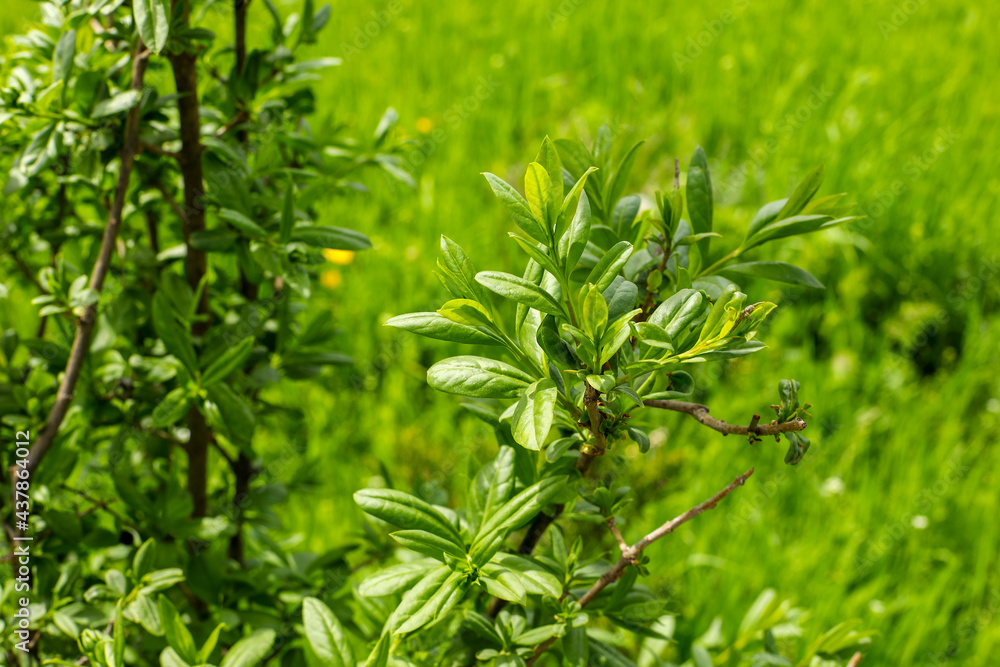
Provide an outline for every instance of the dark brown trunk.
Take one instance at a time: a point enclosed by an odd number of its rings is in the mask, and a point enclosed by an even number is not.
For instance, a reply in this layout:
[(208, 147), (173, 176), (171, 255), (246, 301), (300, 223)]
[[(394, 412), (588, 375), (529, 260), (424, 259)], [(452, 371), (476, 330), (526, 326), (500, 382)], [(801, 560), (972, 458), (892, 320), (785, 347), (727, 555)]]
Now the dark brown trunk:
[[(182, 145), (179, 158), (184, 192), (184, 210), (183, 229), (187, 251), (185, 262), (185, 275), (191, 290), (197, 291), (207, 272), (207, 259), (205, 253), (193, 247), (190, 242), (192, 234), (205, 228), (204, 182), (201, 158), (199, 105), (197, 85), (196, 55), (183, 52), (170, 57), (177, 92), (180, 129)], [(192, 407), (188, 415), (190, 438), (188, 445), (188, 487), (193, 503), (192, 517), (203, 517), (207, 515), (208, 451), (212, 436), (204, 417), (196, 407)], [(206, 285), (200, 292), (197, 311), (201, 318), (192, 325), (192, 332), (197, 336), (203, 335), (209, 325), (208, 289)]]

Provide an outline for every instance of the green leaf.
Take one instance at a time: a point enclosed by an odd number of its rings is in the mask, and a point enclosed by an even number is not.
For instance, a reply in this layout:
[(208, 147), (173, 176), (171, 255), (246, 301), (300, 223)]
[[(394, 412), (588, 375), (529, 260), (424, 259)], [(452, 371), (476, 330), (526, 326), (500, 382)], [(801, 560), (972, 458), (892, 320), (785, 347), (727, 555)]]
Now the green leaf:
[(248, 637), (242, 639), (234, 644), (222, 659), (219, 667), (257, 667), (269, 653), (276, 638), (276, 633), (269, 629), (260, 629)]
[(704, 239), (716, 237), (721, 238), (722, 235), (714, 232), (706, 232), (708, 233), (695, 234), (689, 235), (673, 241), (672, 245), (675, 247), (687, 245), (692, 245)]
[(788, 198), (778, 214), (775, 219), (780, 220), (797, 215), (802, 212), (816, 194), (823, 181), (824, 175), (824, 166), (821, 164), (812, 171), (796, 188), (792, 195)]
[(399, 118), (398, 112), (392, 107), (388, 107), (381, 117), (374, 134), (375, 146), (380, 146), (385, 140), (389, 132), (396, 124)]
[(770, 202), (761, 207), (757, 212), (749, 225), (744, 245), (759, 231), (767, 225), (774, 221), (779, 213), (787, 203), (788, 199), (783, 199)]
[(155, 407), (152, 414), (152, 425), (158, 428), (170, 425), (184, 417), (187, 413), (190, 407), (191, 397), (185, 387), (177, 387), (168, 393)]
[[(61, 127), (61, 123), (53, 122), (46, 125), (34, 133), (28, 146), (24, 150), (19, 159), (20, 170), (27, 176), (34, 176), (43, 170), (58, 154), (58, 145), (60, 134), (57, 130)], [(4, 194), (12, 194), (11, 185), (16, 185), (15, 189), (25, 182), (15, 182), (14, 174), (20, 173), (12, 169), (11, 174), (11, 180), (8, 184)]]
[(580, 325), (589, 336), (596, 346), (600, 341), (607, 325), (609, 312), (607, 304), (601, 291), (595, 287), (589, 285), (584, 287), (580, 300)]
[(633, 246), (625, 241), (620, 241), (607, 251), (598, 263), (594, 267), (584, 282), (594, 284), (600, 292), (606, 289), (613, 281), (632, 254)]
[(699, 290), (689, 289), (680, 290), (659, 305), (650, 316), (647, 321), (652, 324), (662, 327), (666, 330), (669, 323), (678, 318), (697, 310), (702, 305), (703, 295)]
[(470, 344), (493, 345), (499, 345), (503, 343), (494, 335), (468, 325), (456, 322), (436, 312), (420, 312), (396, 316), (386, 321), (385, 325), (398, 328), (430, 338), (440, 340)]
[(218, 408), (230, 439), (238, 444), (249, 445), (251, 441), (256, 421), (256, 416), (251, 405), (231, 388), (227, 383), (217, 383), (208, 388), (208, 397)]
[(578, 179), (570, 191), (563, 200), (560, 210), (560, 216), (565, 215), (571, 205), (573, 205), (574, 201), (578, 196), (582, 196), (590, 174), (598, 170), (597, 167), (589, 167)]
[(435, 561), (427, 558), (403, 563), (385, 568), (366, 578), (360, 585), (358, 591), (364, 597), (379, 597), (389, 595), (404, 589), (409, 589), (413, 583), (421, 579), (429, 572), (431, 568), (439, 564)]
[(224, 208), (219, 211), (219, 216), (228, 222), (231, 226), (244, 235), (256, 239), (262, 239), (267, 237), (267, 231), (241, 212), (231, 209)]
[(585, 250), (590, 237), (591, 229), (591, 211), (589, 199), (587, 193), (581, 193), (576, 211), (567, 231), (559, 238), (559, 255), (562, 259), (566, 267), (567, 273), (571, 274), (576, 267)]
[(616, 277), (616, 279), (603, 291), (603, 295), (607, 303), (609, 321), (614, 321), (635, 308), (637, 304), (638, 290), (638, 286), (630, 281)]
[(142, 91), (136, 90), (129, 90), (117, 94), (111, 98), (103, 100), (95, 105), (91, 115), (94, 119), (101, 118), (121, 113), (130, 109), (140, 102), (142, 96)]
[[(631, 439), (638, 444), (641, 452), (644, 453), (648, 452), (650, 445), (650, 440), (648, 435), (644, 430), (633, 427), (628, 427), (627, 431)], [(641, 399), (636, 398), (638, 407), (642, 407)]]
[(131, 620), (139, 624), (149, 632), (156, 636), (163, 636), (163, 630), (160, 618), (159, 607), (150, 595), (144, 592), (140, 591), (130, 603), (124, 611), (125, 615)]
[(438, 510), (428, 503), (412, 495), (391, 489), (364, 489), (353, 494), (355, 501), (368, 514), (403, 529), (422, 530), (451, 540), (464, 551), (462, 540), (457, 530)]
[(796, 235), (807, 234), (850, 219), (834, 220), (831, 216), (822, 214), (814, 215), (799, 215), (767, 223), (751, 236), (744, 241), (743, 248), (747, 249), (758, 246), (769, 241)]
[(564, 489), (568, 481), (568, 477), (557, 476), (546, 478), (527, 488), (512, 498), (484, 521), (476, 535), (471, 552), (476, 557), (477, 548), (493, 541), (495, 533), (504, 536), (508, 531), (516, 529), (536, 514), (553, 498)]
[(516, 224), (531, 237), (542, 243), (549, 243), (548, 235), (545, 230), (535, 217), (527, 201), (510, 185), (492, 173), (483, 173), (494, 192)]
[(728, 307), (734, 296), (739, 295), (734, 305), (738, 310), (745, 299), (746, 295), (739, 292), (735, 284), (730, 283), (723, 289), (713, 305), (705, 322), (702, 327), (702, 331), (699, 337), (699, 342), (710, 339), (720, 332), (726, 319), (726, 312)]
[(482, 304), (470, 299), (454, 299), (445, 303), (438, 311), (440, 315), (453, 322), (471, 327), (478, 326), (491, 330), (495, 327), (492, 318), (488, 310)]
[[(713, 227), (713, 198), (712, 185), (706, 156), (704, 150), (699, 146), (695, 151), (688, 170), (686, 188), (687, 205), (693, 234), (698, 234), (711, 232)], [(706, 239), (699, 243), (703, 257), (707, 255), (709, 241)]]
[(113, 629), (113, 649), (114, 665), (117, 667), (124, 667), (125, 639), (125, 634), (123, 614), (123, 609), (124, 599), (120, 599), (116, 604), (114, 617), (115, 625)]
[(560, 623), (534, 627), (516, 636), (513, 641), (518, 645), (530, 647), (535, 646), (555, 636), (561, 636), (565, 631), (565, 625)]
[(523, 605), (527, 603), (527, 593), (517, 576), (508, 571), (498, 567), (491, 568), (487, 565), (483, 570), (478, 581), (490, 595), (508, 601)]
[(207, 663), (218, 642), (219, 636), (226, 625), (219, 623), (213, 630), (205, 641), (198, 653), (197, 663), (201, 665)]
[(562, 596), (563, 590), (562, 584), (557, 577), (529, 557), (504, 553), (497, 553), (492, 562), (518, 575), (521, 583), (528, 593), (558, 598)]
[(549, 137), (545, 136), (535, 159), (535, 163), (540, 164), (545, 170), (553, 187), (552, 190), (552, 196), (555, 203), (562, 203), (563, 199), (563, 187), (562, 166), (558, 153)]
[(227, 378), (230, 374), (243, 367), (252, 352), (254, 345), (254, 338), (249, 336), (225, 351), (208, 367), (202, 375), (200, 385), (205, 388), (210, 387)]
[(445, 554), (454, 558), (465, 561), (466, 550), (448, 539), (424, 530), (401, 530), (389, 534), (402, 546), (410, 550), (443, 562), (445, 561)]
[(442, 588), (446, 581), (455, 574), (447, 565), (442, 565), (430, 570), (416, 585), (405, 593), (399, 604), (388, 620), (384, 632), (392, 633), (402, 620), (409, 618), (426, 604), (436, 592)]
[(520, 303), (544, 313), (560, 316), (564, 315), (562, 306), (554, 297), (539, 286), (518, 276), (501, 272), (481, 272), (476, 275), (476, 279), (481, 285), (505, 298)]
[(515, 440), (524, 447), (530, 450), (536, 451), (540, 450), (546, 439), (551, 428), (557, 394), (557, 390), (554, 381), (547, 379), (543, 379), (535, 382), (522, 394), (516, 406), (512, 422), (512, 430)]
[(600, 350), (599, 367), (603, 368), (603, 365), (611, 359), (630, 337), (630, 329), (629, 324), (630, 320), (638, 314), (642, 312), (641, 309), (636, 309), (625, 316), (608, 327), (600, 342)]
[(434, 623), (442, 619), (444, 615), (460, 601), (464, 594), (463, 584), (466, 575), (459, 572), (453, 572), (448, 577), (426, 602), (411, 614), (401, 626), (396, 630), (394, 634), (404, 634)]
[(592, 387), (602, 393), (607, 393), (614, 389), (616, 385), (615, 379), (609, 375), (587, 374), (586, 379), (587, 383)]
[(470, 500), (472, 504), (478, 505), (479, 514), (483, 517), (489, 516), (500, 506), (508, 500), (515, 484), (515, 452), (513, 447), (507, 446), (501, 446), (495, 459), (480, 469), (473, 482), (473, 491), (470, 495)]
[(459, 245), (447, 237), (442, 235), (440, 243), (441, 251), (441, 256), (438, 260), (439, 276), (447, 289), (457, 298), (471, 298), (483, 303), (489, 303), (489, 293), (475, 279), (476, 272), (473, 264), (464, 251)]
[(291, 240), (305, 243), (312, 246), (331, 249), (350, 250), (363, 250), (371, 247), (371, 241), (362, 233), (354, 230), (329, 226), (315, 225), (296, 226), (291, 233)]
[(137, 551), (133, 559), (132, 568), (132, 575), (138, 579), (140, 579), (154, 569), (156, 562), (158, 547), (155, 538), (148, 538)]
[(62, 33), (58, 41), (54, 50), (52, 68), (53, 78), (52, 76), (53, 83), (66, 80), (71, 76), (73, 65), (73, 61), (76, 51), (76, 30), (71, 29)]
[(158, 600), (162, 625), (168, 643), (184, 661), (190, 664), (195, 664), (198, 660), (197, 650), (193, 637), (181, 618), (176, 608), (167, 597), (160, 595)]
[(145, 45), (157, 54), (161, 53), (166, 45), (169, 37), (170, 18), (171, 14), (170, 7), (168, 0), (133, 0), (133, 9), (135, 24)]
[(528, 164), (525, 180), (525, 196), (529, 208), (535, 219), (540, 223), (545, 231), (545, 236), (539, 240), (545, 243), (549, 243), (549, 235), (554, 226), (554, 217), (556, 201), (556, 189), (544, 166), (536, 162)]
[(536, 342), (548, 357), (550, 361), (569, 367), (577, 365), (577, 361), (568, 344), (560, 337), (555, 317), (545, 316), (536, 331)]
[(167, 646), (160, 655), (160, 667), (192, 667), (190, 664), (182, 659), (173, 648)]
[(630, 231), (641, 207), (641, 198), (637, 195), (630, 195), (619, 200), (612, 211), (609, 223), (611, 227), (619, 237), (631, 238)]
[(537, 262), (543, 269), (551, 274), (558, 279), (562, 279), (562, 273), (555, 263), (554, 259), (547, 254), (548, 250), (543, 246), (540, 247), (531, 241), (522, 237), (515, 233), (509, 233), (509, 236), (513, 238), (529, 257)]
[(755, 276), (778, 282), (795, 285), (799, 285), (819, 289), (825, 288), (816, 278), (803, 269), (787, 263), (775, 261), (756, 261), (726, 266), (719, 271), (722, 275), (731, 274)]
[(338, 619), (325, 604), (315, 597), (308, 597), (303, 600), (303, 621), (306, 637), (312, 649), (322, 662), (329, 667), (354, 667), (355, 663), (353, 652), (343, 627)]
[(514, 398), (535, 379), (517, 368), (502, 362), (486, 358), (465, 355), (443, 360), (433, 365), (427, 372), (427, 382), (434, 388), (448, 393), (485, 398)]
[(640, 140), (628, 150), (619, 163), (614, 175), (608, 187), (605, 197), (605, 206), (614, 208), (623, 191), (637, 156), (637, 151), (645, 142)]

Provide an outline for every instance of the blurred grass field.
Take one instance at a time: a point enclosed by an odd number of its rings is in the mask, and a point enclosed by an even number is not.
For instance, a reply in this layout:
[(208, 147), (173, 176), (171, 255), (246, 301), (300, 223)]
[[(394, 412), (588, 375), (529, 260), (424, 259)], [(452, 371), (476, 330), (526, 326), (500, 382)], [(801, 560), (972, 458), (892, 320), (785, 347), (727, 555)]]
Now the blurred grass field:
[[(634, 536), (700, 500), (752, 465), (757, 471), (746, 489), (650, 550), (653, 586), (672, 596), (682, 645), (705, 632), (718, 614), (729, 637), (761, 589), (770, 587), (811, 611), (814, 633), (855, 616), (881, 633), (864, 665), (995, 664), (1000, 645), (1000, 525), (997, 521), (1000, 414), (999, 231), (994, 205), (1000, 192), (1000, 90), (995, 85), (1000, 7), (991, 3), (714, 1), (655, 5), (586, 0), (492, 3), (334, 2), (333, 19), (315, 53), (345, 59), (321, 84), (315, 126), (343, 123), (367, 134), (388, 105), (399, 110), (401, 131), (417, 142), (407, 160), (418, 171), (416, 192), (376, 179), (369, 194), (331, 202), (324, 222), (361, 229), (376, 245), (346, 266), (331, 264), (325, 296), (345, 330), (341, 343), (358, 364), (297, 395), (274, 395), (277, 402), (307, 406), (302, 432), (312, 465), (314, 487), (292, 498), (284, 528), (315, 550), (348, 543), (361, 518), (350, 497), (385, 465), (397, 486), (462, 493), (466, 459), (489, 457), (496, 447), (490, 432), (452, 398), (424, 385), (425, 367), (458, 349), (381, 327), (389, 315), (436, 308), (443, 294), (431, 273), (440, 233), (462, 244), (481, 268), (520, 272), (507, 220), (479, 173), (490, 170), (516, 181), (544, 135), (589, 138), (601, 123), (613, 125), (621, 144), (646, 138), (630, 187), (647, 195), (670, 181), (674, 156), (685, 162), (697, 144), (704, 146), (712, 164), (721, 231), (741, 231), (761, 203), (784, 196), (808, 169), (823, 161), (828, 176), (821, 193), (848, 192), (868, 217), (854, 226), (787, 244), (772, 259), (794, 259), (828, 286), (822, 293), (752, 284), (750, 296), (782, 305), (763, 336), (772, 348), (730, 365), (721, 377), (704, 378), (696, 398), (731, 423), (769, 409), (780, 377), (795, 377), (813, 406), (812, 451), (793, 469), (782, 463), (783, 444), (723, 438), (676, 414), (647, 415), (656, 446), (646, 455), (626, 451), (627, 476), (642, 498), (625, 530)], [(0, 33), (20, 29), (35, 9), (15, 0), (0, 19)], [(265, 7), (255, 2), (249, 12), (259, 40), (269, 30)], [(287, 444), (275, 437), (268, 444), (278, 453)]]

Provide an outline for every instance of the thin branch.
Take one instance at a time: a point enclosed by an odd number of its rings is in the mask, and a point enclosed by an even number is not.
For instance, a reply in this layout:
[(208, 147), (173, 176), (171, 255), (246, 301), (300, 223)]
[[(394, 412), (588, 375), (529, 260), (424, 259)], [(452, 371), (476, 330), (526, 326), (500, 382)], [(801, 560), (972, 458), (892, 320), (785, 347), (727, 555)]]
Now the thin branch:
[[(755, 415), (750, 424), (746, 426), (731, 425), (710, 416), (708, 407), (703, 405), (672, 400), (663, 400), (651, 399), (644, 402), (646, 406), (686, 413), (723, 435), (734, 434), (758, 436), (775, 435), (786, 432), (804, 430), (807, 425), (803, 419), (797, 419), (782, 423), (759, 424), (759, 416)], [(558, 517), (562, 510), (562, 506), (557, 506), (553, 516), (542, 513), (536, 516), (525, 535), (519, 548), (519, 554), (526, 555), (531, 553), (548, 527)], [(597, 456), (581, 451), (576, 464), (576, 469), (584, 475)], [(503, 607), (503, 603), (494, 600), (489, 609), (498, 611)]]
[(176, 201), (161, 182), (158, 180), (153, 182), (153, 186), (159, 191), (161, 195), (181, 221), (183, 225), (187, 225), (187, 216), (184, 210)]
[(224, 125), (218, 128), (215, 133), (215, 138), (221, 138), (235, 127), (240, 124), (249, 120), (249, 117), (245, 111), (240, 110), (234, 117)]
[(76, 518), (82, 518), (90, 515), (100, 509), (109, 510), (108, 505), (117, 501), (113, 498), (108, 500), (100, 501), (86, 510), (76, 513)]
[[(621, 558), (593, 584), (593, 585), (578, 601), (581, 608), (593, 601), (606, 587), (619, 579), (627, 567), (636, 564), (645, 548), (670, 533), (683, 524), (706, 511), (715, 508), (719, 502), (744, 483), (755, 471), (751, 469), (737, 477), (728, 485), (710, 498), (662, 525), (631, 546), (627, 546), (623, 549)], [(532, 657), (527, 664), (534, 665), (539, 656), (547, 650), (557, 639), (552, 638), (536, 646)]]
[(724, 435), (734, 434), (738, 435), (775, 436), (788, 432), (801, 431), (805, 429), (807, 424), (803, 419), (797, 418), (787, 422), (781, 422), (773, 421), (767, 424), (758, 424), (759, 416), (755, 415), (750, 425), (733, 425), (709, 416), (709, 407), (699, 404), (666, 399), (651, 399), (643, 401), (645, 406), (685, 413), (690, 415), (704, 425)]
[[(69, 408), (89, 347), (92, 332), (97, 319), (97, 303), (85, 308), (78, 325), (67, 365), (52, 408), (45, 423), (29, 453), (27, 467), (30, 476), (36, 469), (52, 445)], [(121, 161), (113, 204), (109, 214), (98, 257), (90, 277), (89, 287), (98, 293), (102, 291), (111, 262), (122, 220), (122, 215), (135, 156), (138, 148), (138, 135), (141, 107), (136, 106), (129, 110), (126, 120), (123, 147), (121, 153)], [(140, 40), (132, 64), (131, 90), (142, 90), (148, 52), (144, 50)]]
[(59, 486), (64, 490), (77, 495), (85, 500), (94, 504), (95, 508), (100, 508), (105, 510), (112, 516), (119, 520), (122, 524), (138, 530), (137, 526), (131, 522), (125, 517), (108, 506), (115, 501), (115, 499), (103, 500), (98, 499), (84, 491), (63, 484)]
[(181, 158), (181, 154), (176, 152), (168, 151), (157, 145), (144, 142), (140, 142), (140, 148), (144, 151), (171, 158), (179, 161)]
[(230, 468), (235, 471), (236, 467), (236, 460), (226, 452), (219, 442), (217, 438), (213, 437), (211, 442), (218, 452), (227, 462)]
[(625, 540), (621, 532), (616, 525), (615, 517), (611, 516), (605, 521), (610, 531), (615, 538), (621, 553), (624, 556), (627, 552), (629, 546)]
[(858, 667), (860, 664), (863, 657), (862, 653), (856, 652), (852, 657), (846, 667)]
[(21, 257), (14, 253), (10, 253), (18, 267), (35, 288), (39, 290), (42, 294), (48, 294), (47, 290), (43, 287), (36, 274), (26, 262)]

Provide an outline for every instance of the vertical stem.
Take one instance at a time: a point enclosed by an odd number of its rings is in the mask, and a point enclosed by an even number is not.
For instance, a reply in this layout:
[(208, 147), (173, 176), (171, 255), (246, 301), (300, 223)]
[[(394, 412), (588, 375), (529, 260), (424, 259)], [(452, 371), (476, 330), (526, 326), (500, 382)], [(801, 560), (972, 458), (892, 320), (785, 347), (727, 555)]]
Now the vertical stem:
[[(243, 526), (242, 504), (248, 493), (253, 470), (251, 458), (241, 450), (233, 468), (235, 479), (235, 488), (233, 500), (236, 516), (236, 531), (229, 542), (229, 557), (238, 562), (241, 566), (245, 565), (245, 549), (242, 531)], [(246, 15), (250, 0), (234, 0), (235, 44), (236, 70), (238, 75), (244, 74), (246, 60)], [(259, 295), (258, 286), (249, 281), (241, 268), (240, 273), (241, 292), (252, 307)], [(236, 135), (242, 150), (249, 152), (249, 135), (245, 129), (238, 129)]]
[[(85, 308), (79, 320), (68, 362), (53, 405), (44, 426), (34, 444), (28, 458), (28, 472), (33, 473), (50, 448), (70, 406), (75, 388), (88, 352), (92, 331), (97, 319), (97, 304), (92, 304)], [(122, 221), (122, 215), (133, 165), (138, 146), (138, 134), (141, 110), (138, 104), (129, 111), (126, 119), (120, 165), (114, 199), (110, 209), (98, 256), (90, 277), (89, 288), (101, 293), (106, 278)], [(131, 89), (142, 90), (148, 54), (140, 40), (133, 56)]]
[[(196, 54), (183, 50), (170, 57), (178, 97), (178, 106), (182, 147), (179, 156), (184, 192), (184, 212), (183, 229), (187, 252), (185, 260), (185, 275), (190, 288), (195, 292), (207, 272), (207, 259), (205, 253), (192, 246), (190, 241), (192, 234), (205, 229), (204, 184), (201, 156), (197, 63)], [(207, 513), (207, 472), (208, 450), (212, 434), (203, 416), (196, 407), (192, 407), (188, 415), (188, 424), (191, 435), (188, 445), (188, 488), (193, 501), (192, 517), (204, 517)], [(192, 325), (192, 332), (197, 336), (204, 334), (209, 325), (208, 289), (202, 289), (196, 311), (201, 318)], [(183, 25), (187, 27), (189, 8), (188, 0), (175, 0), (173, 4), (184, 2)]]
[[(590, 417), (590, 428), (598, 453), (590, 453), (582, 449), (575, 464), (575, 469), (585, 476), (595, 459), (605, 451), (606, 441), (600, 429), (601, 418), (596, 406), (599, 398), (599, 392), (587, 383), (584, 401), (584, 406)], [(525, 534), (519, 547), (518, 552), (523, 555), (530, 555), (549, 526), (560, 516), (564, 509), (564, 504), (555, 505), (554, 511), (551, 516), (542, 512), (536, 515)], [(495, 618), (507, 603), (499, 598), (493, 598), (487, 608), (487, 616)]]
[[(50, 449), (72, 402), (74, 392), (87, 356), (93, 330), (97, 320), (97, 303), (86, 306), (78, 322), (69, 358), (52, 407), (44, 425), (28, 454), (26, 470), (30, 479)], [(90, 277), (89, 287), (97, 292), (101, 292), (110, 267), (111, 259), (121, 225), (124, 206), (135, 156), (137, 152), (141, 109), (138, 105), (129, 110), (126, 118), (120, 164), (113, 203), (110, 209), (98, 256)], [(131, 89), (142, 90), (149, 53), (139, 39), (133, 55)], [(13, 466), (7, 471), (15, 482), (17, 468)], [(19, 530), (10, 537), (24, 535), (24, 530)], [(12, 566), (17, 570), (18, 562), (12, 559)]]

